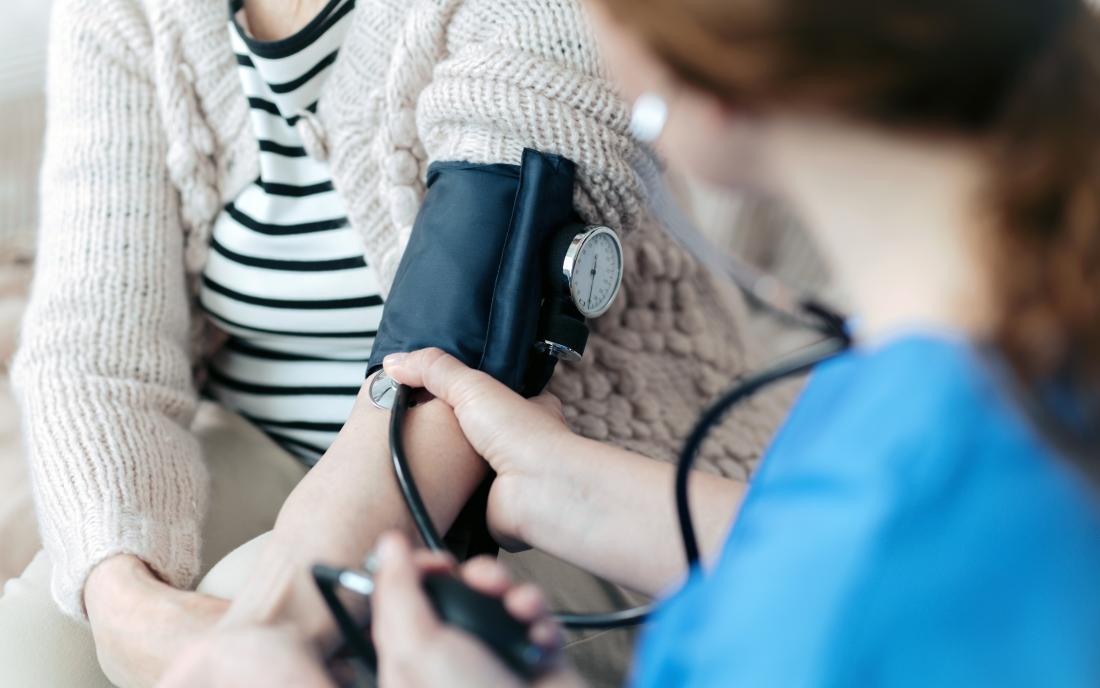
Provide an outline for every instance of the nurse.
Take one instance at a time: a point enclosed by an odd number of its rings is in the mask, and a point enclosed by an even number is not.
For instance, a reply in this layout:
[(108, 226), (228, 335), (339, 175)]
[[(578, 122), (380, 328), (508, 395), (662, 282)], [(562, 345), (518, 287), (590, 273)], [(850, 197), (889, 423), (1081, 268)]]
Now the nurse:
[[(591, 0), (589, 8), (624, 94), (668, 115), (656, 144), (671, 164), (730, 188), (752, 185), (783, 195), (805, 215), (860, 319), (856, 347), (817, 369), (747, 491), (709, 475), (694, 479), (692, 497), (707, 569), (685, 571), (672, 506), (671, 468), (571, 434), (549, 397), (528, 402), (435, 350), (393, 356), (386, 369), (401, 382), (426, 387), (453, 407), (471, 444), (497, 471), (488, 517), (502, 541), (544, 549), (639, 590), (670, 595), (641, 642), (633, 681), (638, 686), (979, 685), (1100, 686), (1100, 142), (1100, 24), (1081, 0), (1005, 3), (998, 0), (833, 0), (826, 11), (810, 0)], [(439, 624), (419, 591), (417, 570), (441, 565), (393, 535), (381, 543), (374, 626), (384, 685), (507, 685), (505, 670), (474, 640)], [(494, 563), (476, 560), (463, 568), (467, 581), (504, 597), (513, 612), (532, 621), (535, 638), (552, 647), (557, 637), (536, 589), (510, 586)], [(560, 666), (538, 685), (575, 685), (576, 677)]]

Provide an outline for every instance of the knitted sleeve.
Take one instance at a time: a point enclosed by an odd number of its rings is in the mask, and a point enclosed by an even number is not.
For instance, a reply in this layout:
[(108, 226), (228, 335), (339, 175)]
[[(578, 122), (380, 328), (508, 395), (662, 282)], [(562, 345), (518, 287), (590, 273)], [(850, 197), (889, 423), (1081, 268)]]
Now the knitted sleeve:
[(111, 0), (62, 0), (55, 4), (50, 46), (48, 128), (42, 184), (42, 212), (35, 282), (13, 373), (24, 413), (26, 439), (43, 542), (53, 564), (52, 591), (61, 608), (72, 617), (83, 616), (82, 590), (89, 571), (102, 560), (118, 553), (134, 553), (166, 581), (179, 587), (189, 585), (199, 568), (200, 518), (206, 503), (206, 478), (198, 444), (188, 430), (195, 407), (188, 348), (189, 315), (177, 194), (167, 177), (165, 137), (147, 64), (152, 46), (148, 23), (134, 4)]
[(629, 232), (639, 208), (639, 191), (632, 165), (648, 154), (627, 132), (628, 111), (607, 80), (580, 2), (573, 0), (468, 0), (455, 9), (447, 28), (444, 53), (431, 72), (431, 80), (420, 94), (416, 106), (418, 127), (428, 161), (453, 159), (480, 162), (518, 162), (524, 147), (562, 155), (578, 164), (577, 209), (618, 229)]

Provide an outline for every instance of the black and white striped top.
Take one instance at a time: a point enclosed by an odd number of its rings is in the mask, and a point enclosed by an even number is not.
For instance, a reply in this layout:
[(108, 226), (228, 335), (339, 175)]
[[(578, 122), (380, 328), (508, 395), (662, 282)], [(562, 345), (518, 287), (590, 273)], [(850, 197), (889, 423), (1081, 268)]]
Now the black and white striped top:
[(348, 223), (343, 202), (333, 188), (328, 165), (308, 156), (297, 127), (303, 111), (313, 112), (323, 84), (351, 22), (355, 0), (331, 0), (308, 26), (290, 38), (271, 42), (253, 40), (243, 28), (242, 0), (232, 0), (229, 31), (260, 152), (260, 177), (225, 208), (212, 231), (211, 253), (202, 277), (201, 304), (212, 321), (230, 336), (227, 344), (211, 363), (207, 393), (228, 407), (243, 414), (307, 464), (316, 463), (348, 417), (365, 370), (383, 308), (375, 272), (364, 262), (362, 240)]

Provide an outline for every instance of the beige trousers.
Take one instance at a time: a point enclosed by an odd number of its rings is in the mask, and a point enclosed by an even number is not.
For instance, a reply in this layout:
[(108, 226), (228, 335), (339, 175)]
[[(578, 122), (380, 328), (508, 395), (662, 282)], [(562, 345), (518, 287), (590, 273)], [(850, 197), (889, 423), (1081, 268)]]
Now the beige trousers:
[[(282, 503), (305, 472), (299, 463), (248, 422), (214, 404), (205, 402), (200, 408), (194, 428), (201, 441), (212, 478), (212, 500), (204, 531), (203, 565), (208, 571), (199, 586), (199, 591), (232, 599), (249, 574), (264, 534), (271, 528)], [(50, 562), (46, 554), (40, 551), (20, 577), (7, 582), (0, 598), (0, 687), (25, 688), (107, 688), (112, 685), (100, 671), (89, 627), (61, 615), (49, 593)], [(555, 608), (605, 610), (636, 602), (618, 588), (544, 555), (534, 552), (517, 555), (504, 555), (517, 577), (539, 583), (546, 589)], [(568, 648), (572, 659), (593, 686), (621, 686), (632, 643), (631, 633), (604, 632), (572, 637)]]

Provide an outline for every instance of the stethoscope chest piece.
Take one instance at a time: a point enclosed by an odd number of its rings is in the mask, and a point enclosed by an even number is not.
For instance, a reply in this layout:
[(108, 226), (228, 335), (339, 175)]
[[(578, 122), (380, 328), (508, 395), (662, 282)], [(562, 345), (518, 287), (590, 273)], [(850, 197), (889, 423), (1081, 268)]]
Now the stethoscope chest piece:
[(385, 371), (379, 370), (369, 384), (368, 391), (371, 401), (376, 408), (382, 409), (387, 411), (392, 410), (394, 405), (398, 383), (386, 374)]

